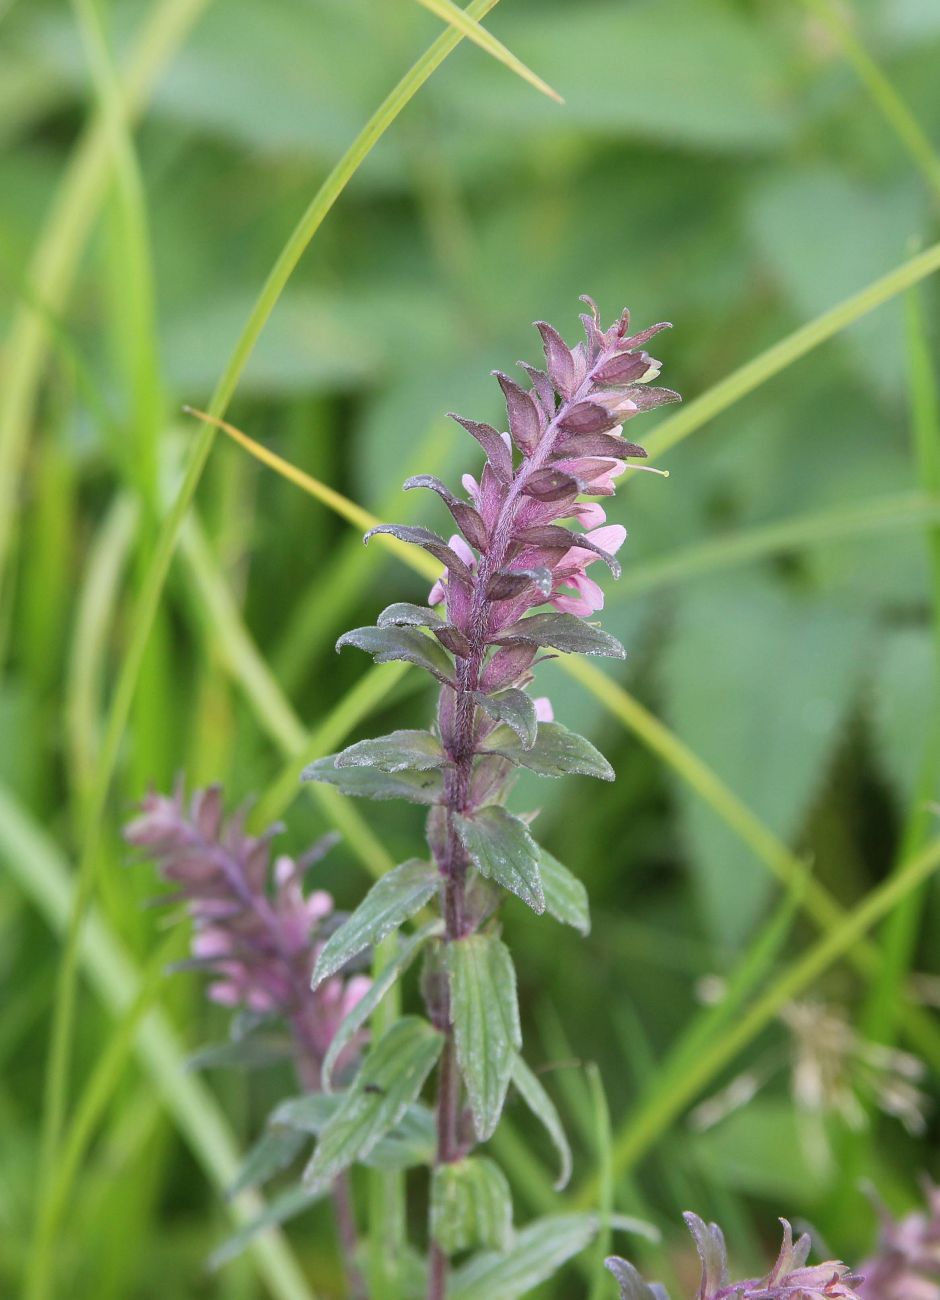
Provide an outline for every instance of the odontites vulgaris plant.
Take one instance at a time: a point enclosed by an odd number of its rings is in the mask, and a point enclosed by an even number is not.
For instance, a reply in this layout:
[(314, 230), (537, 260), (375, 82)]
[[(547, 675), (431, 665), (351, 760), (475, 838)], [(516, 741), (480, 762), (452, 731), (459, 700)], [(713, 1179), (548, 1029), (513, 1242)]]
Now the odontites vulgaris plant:
[[(652, 385), (661, 368), (644, 347), (665, 323), (632, 333), (626, 311), (605, 331), (593, 302), (586, 298), (585, 341), (570, 349), (551, 325), (539, 323), (546, 359), (545, 371), (525, 365), (528, 387), (497, 371), (508, 413), (508, 432), (455, 415), (485, 454), (482, 472), (464, 477), (462, 497), (434, 476), (418, 475), (404, 485), (434, 491), (460, 530), (448, 540), (425, 527), (382, 525), (366, 536), (383, 532), (427, 550), (443, 567), (425, 605), (395, 602), (381, 612), (376, 625), (347, 632), (337, 644), (367, 650), (377, 661), (406, 660), (434, 676), (440, 689), (435, 725), (365, 740), (309, 766), (304, 778), (332, 784), (348, 795), (407, 800), (427, 806), (427, 853), (408, 860), (385, 875), (321, 950), (312, 976), (316, 989), (428, 906), (440, 917), (401, 941), (398, 971), (422, 949), (425, 1016), (405, 1016), (374, 1042), (336, 1110), (323, 1129), (304, 1178), (310, 1190), (326, 1185), (351, 1164), (364, 1159), (417, 1106), (429, 1075), (436, 1071), (435, 1137), (431, 1179), (427, 1297), (443, 1300), (452, 1256), (476, 1248), (498, 1252), (512, 1247), (512, 1211), (506, 1177), (492, 1159), (475, 1151), (496, 1129), (511, 1082), (548, 1128), (568, 1159), (558, 1116), (544, 1088), (524, 1063), (513, 961), (499, 934), (498, 909), (508, 891), (534, 910), (587, 931), (588, 917), (585, 889), (572, 874), (534, 841), (528, 816), (509, 811), (506, 803), (516, 768), (555, 778), (573, 774), (613, 779), (613, 769), (591, 743), (553, 719), (549, 702), (532, 699), (529, 689), (539, 658), (557, 651), (624, 658), (621, 644), (588, 620), (604, 606), (603, 592), (594, 575), (606, 567), (616, 578), (625, 529), (608, 523), (601, 503), (643, 448), (623, 438), (623, 425), (647, 410), (678, 400), (677, 393)], [(369, 996), (352, 1013), (345, 1034), (361, 1023)]]

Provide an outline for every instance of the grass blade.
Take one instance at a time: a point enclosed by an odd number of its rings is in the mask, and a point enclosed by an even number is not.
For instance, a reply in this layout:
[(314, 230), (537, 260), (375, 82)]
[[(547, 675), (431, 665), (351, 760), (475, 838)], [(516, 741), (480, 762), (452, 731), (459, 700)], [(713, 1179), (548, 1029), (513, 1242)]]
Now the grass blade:
[(497, 39), (451, 0), (416, 0), (425, 8), (452, 26), (458, 31), (543, 94), (560, 104), (564, 103), (563, 98), (547, 83), (532, 71)]

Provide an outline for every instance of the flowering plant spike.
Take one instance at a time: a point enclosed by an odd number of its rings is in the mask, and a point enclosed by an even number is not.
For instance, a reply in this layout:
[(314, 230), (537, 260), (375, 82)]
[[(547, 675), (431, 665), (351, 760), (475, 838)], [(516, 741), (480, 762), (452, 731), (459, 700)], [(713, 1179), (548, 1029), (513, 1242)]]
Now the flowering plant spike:
[[(524, 365), (529, 387), (495, 371), (507, 407), (507, 431), (454, 415), (486, 455), (481, 474), (463, 477), (464, 497), (428, 474), (409, 479), (405, 489), (426, 488), (438, 495), (459, 531), (448, 539), (424, 527), (383, 524), (366, 534), (386, 533), (427, 550), (443, 567), (425, 606), (394, 602), (379, 615), (376, 626), (348, 631), (337, 644), (365, 649), (378, 661), (407, 660), (434, 676), (440, 688), (435, 726), (366, 740), (310, 765), (304, 778), (330, 783), (347, 794), (379, 799), (402, 798), (427, 806), (428, 861), (407, 861), (384, 877), (320, 953), (312, 977), (316, 989), (370, 945), (399, 928), (427, 904), (438, 899), (443, 925), (423, 930), (426, 1050), (402, 1103), (415, 1103), (429, 1066), (437, 1064), (436, 1136), (430, 1212), (429, 1300), (445, 1296), (451, 1254), (475, 1247), (505, 1251), (512, 1246), (512, 1213), (506, 1180), (494, 1161), (473, 1151), (495, 1131), (511, 1082), (561, 1144), (561, 1129), (548, 1094), (523, 1063), (514, 967), (494, 915), (507, 891), (538, 912), (586, 929), (587, 909), (583, 885), (535, 843), (528, 818), (509, 811), (505, 802), (517, 767), (555, 778), (574, 773), (612, 780), (613, 769), (589, 741), (554, 720), (550, 703), (528, 693), (539, 656), (556, 651), (624, 658), (620, 643), (587, 620), (604, 606), (602, 589), (589, 570), (605, 565), (617, 577), (625, 529), (608, 521), (598, 499), (613, 495), (615, 481), (644, 450), (623, 437), (623, 425), (638, 414), (679, 399), (670, 389), (651, 386), (661, 367), (644, 349), (665, 322), (631, 334), (628, 311), (604, 330), (595, 303), (585, 298), (584, 341), (570, 349), (552, 326), (538, 322), (546, 358), (545, 371)], [(306, 1177), (311, 1188), (363, 1154), (345, 1135), (343, 1111), (325, 1126)], [(400, 1120), (402, 1108), (386, 1107), (379, 1128)], [(381, 1040), (364, 1060), (359, 1075), (367, 1076)]]
[[(761, 1278), (730, 1283), (726, 1248), (723, 1234), (717, 1224), (707, 1224), (694, 1214), (688, 1212), (684, 1217), (695, 1242), (702, 1268), (701, 1281), (694, 1300), (862, 1300), (869, 1292), (858, 1289), (862, 1277), (851, 1273), (845, 1265), (832, 1261), (813, 1266), (806, 1263), (811, 1247), (810, 1237), (804, 1233), (795, 1243), (789, 1221), (781, 1220), (784, 1232), (782, 1245), (774, 1266)], [(669, 1300), (668, 1293), (658, 1284), (646, 1284), (632, 1265), (617, 1257), (611, 1257), (605, 1263), (619, 1284), (621, 1300)]]
[(915, 1211), (895, 1221), (882, 1204), (878, 1205), (881, 1222), (881, 1233), (877, 1252), (862, 1268), (864, 1281), (858, 1292), (863, 1300), (940, 1300), (940, 1189), (928, 1182), (925, 1187), (926, 1205), (924, 1211)]

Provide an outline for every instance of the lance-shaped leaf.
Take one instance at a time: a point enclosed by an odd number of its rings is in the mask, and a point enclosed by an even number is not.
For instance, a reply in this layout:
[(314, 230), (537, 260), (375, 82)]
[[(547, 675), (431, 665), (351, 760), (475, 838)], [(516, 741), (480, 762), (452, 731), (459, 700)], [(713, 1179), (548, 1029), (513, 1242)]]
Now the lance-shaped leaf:
[(649, 354), (642, 350), (621, 353), (607, 361), (601, 368), (594, 372), (594, 378), (597, 383), (614, 386), (637, 382), (646, 374), (653, 362)]
[(537, 446), (543, 431), (542, 418), (538, 405), (529, 393), (508, 376), (498, 371), (493, 372), (500, 385), (506, 401), (510, 433), (517, 446), (526, 454), (531, 454)]
[(397, 602), (386, 607), (378, 617), (377, 622), (378, 627), (383, 628), (396, 626), (427, 627), (433, 629), (442, 625), (442, 619), (438, 613), (428, 607), (406, 602)]
[(615, 1278), (619, 1288), (620, 1300), (669, 1300), (668, 1293), (658, 1284), (648, 1285), (634, 1267), (627, 1261), (612, 1255), (605, 1260), (605, 1266)]
[(493, 1160), (484, 1156), (468, 1156), (460, 1160), (438, 1166), (432, 1175), (430, 1206), (430, 1228), (432, 1238), (448, 1256), (475, 1247), (504, 1251), (509, 1248), (512, 1238), (512, 1203), (509, 1185), (503, 1172)]
[(540, 846), (540, 870), (547, 912), (557, 920), (576, 929), (585, 936), (590, 933), (590, 916), (587, 890), (580, 880), (552, 855)]
[(454, 655), (464, 658), (470, 657), (473, 652), (473, 647), (466, 635), (457, 628), (451, 625), (444, 625), (435, 630), (435, 634), (442, 645)]
[(647, 452), (642, 446), (625, 440), (619, 436), (599, 432), (586, 434), (571, 434), (559, 440), (555, 448), (555, 455), (564, 458), (575, 456), (600, 456), (619, 460), (631, 457), (646, 458)]
[(624, 394), (634, 403), (638, 411), (644, 411), (657, 408), (663, 405), (682, 401), (681, 395), (673, 390), (663, 387), (655, 387), (640, 385), (623, 390)]
[(683, 1216), (695, 1243), (702, 1267), (702, 1275), (700, 1291), (701, 1296), (711, 1296), (728, 1284), (728, 1260), (724, 1237), (718, 1225), (714, 1223), (706, 1223), (694, 1213), (686, 1212)]
[(481, 516), (474, 507), (458, 498), (443, 481), (433, 475), (419, 475), (408, 478), (403, 485), (403, 489), (427, 488), (435, 492), (444, 501), (458, 526), (471, 546), (484, 551), (488, 545), (489, 537)]
[(467, 853), (480, 873), (514, 893), (540, 915), (546, 909), (540, 876), (538, 847), (524, 823), (501, 806), (493, 804), (479, 809), (470, 816), (453, 815), (454, 826)]
[(499, 432), (490, 425), (470, 420), (451, 412), (447, 416), (460, 424), (483, 447), (489, 462), (497, 477), (506, 482), (510, 481), (513, 475), (512, 454)]
[(426, 730), (400, 730), (381, 737), (363, 740), (350, 746), (335, 757), (336, 769), (355, 767), (372, 767), (391, 773), (409, 770), (414, 771), (425, 771), (443, 767), (447, 761), (438, 738)]
[(514, 1246), (507, 1252), (486, 1252), (474, 1257), (453, 1272), (448, 1290), (448, 1300), (515, 1300), (533, 1290), (556, 1273), (564, 1263), (579, 1253), (590, 1243), (597, 1231), (597, 1219), (589, 1214), (546, 1217), (536, 1221), (517, 1233)]
[(541, 525), (527, 528), (515, 534), (514, 541), (521, 544), (561, 552), (565, 552), (574, 547), (590, 551), (604, 561), (615, 578), (621, 577), (621, 566), (615, 557), (599, 546), (584, 534), (580, 534), (558, 525)]
[(294, 1129), (278, 1126), (269, 1126), (248, 1152), (232, 1184), (227, 1189), (226, 1194), (230, 1199), (244, 1190), (257, 1186), (267, 1181), (291, 1163), (306, 1143), (306, 1135)]
[(467, 585), (471, 584), (471, 575), (468, 566), (446, 542), (442, 537), (425, 527), (394, 524), (380, 524), (369, 530), (365, 535), (364, 539), (367, 543), (374, 535), (381, 534), (391, 535), (404, 542), (421, 547), (439, 560), (453, 577)]
[(495, 601), (513, 598), (533, 585), (544, 598), (551, 594), (553, 582), (551, 571), (542, 566), (533, 569), (515, 570), (503, 570), (496, 573), (488, 580), (485, 593), (488, 600)]
[(480, 1141), (488, 1139), (496, 1128), (503, 1108), (516, 1054), (521, 1046), (521, 1040), (515, 971), (508, 949), (495, 935), (478, 933), (449, 943), (446, 952), (450, 981), (451, 1011), (458, 1062), (466, 1088), (477, 1136)]
[(572, 1170), (572, 1157), (570, 1147), (556, 1107), (540, 1081), (527, 1065), (521, 1056), (517, 1054), (513, 1063), (512, 1082), (532, 1113), (543, 1125), (558, 1153), (560, 1165), (559, 1177), (554, 1185), (556, 1190), (561, 1190), (568, 1184)]
[(536, 394), (546, 414), (550, 418), (554, 415), (556, 403), (555, 392), (552, 382), (545, 371), (538, 369), (523, 361), (516, 363), (525, 371), (532, 383)]
[(316, 1203), (327, 1192), (325, 1188), (312, 1192), (301, 1186), (295, 1186), (276, 1196), (266, 1204), (264, 1210), (246, 1223), (214, 1250), (208, 1261), (209, 1270), (215, 1271), (240, 1255), (251, 1243), (257, 1234), (267, 1229), (284, 1224)]
[(498, 643), (527, 642), (536, 646), (548, 646), (564, 652), (623, 659), (627, 656), (624, 648), (616, 638), (573, 615), (565, 613), (541, 613), (526, 617), (499, 634)]
[(554, 327), (543, 321), (536, 321), (535, 326), (539, 331), (542, 338), (546, 359), (548, 374), (555, 388), (568, 400), (572, 397), (575, 389), (576, 375), (574, 360), (571, 351)]
[(564, 412), (559, 422), (561, 429), (570, 434), (594, 434), (604, 432), (612, 428), (620, 422), (617, 416), (608, 411), (607, 408), (595, 402), (585, 401), (575, 405)]
[(555, 722), (544, 722), (539, 725), (535, 743), (527, 748), (522, 745), (517, 735), (505, 726), (498, 728), (487, 738), (484, 752), (495, 753), (544, 776), (557, 777), (571, 774), (591, 776), (612, 782), (615, 775), (613, 768), (600, 752), (584, 737)]
[(671, 322), (658, 322), (631, 336), (623, 340), (622, 348), (626, 349), (633, 350), (643, 345), (647, 342), (654, 336), (663, 330), (672, 328)]
[(535, 471), (525, 479), (522, 491), (527, 495), (544, 502), (557, 502), (577, 495), (584, 487), (580, 480), (560, 469), (544, 468)]
[(327, 941), (317, 958), (311, 983), (314, 988), (365, 949), (377, 943), (425, 905), (439, 886), (439, 874), (433, 864), (413, 858), (394, 868), (379, 879), (353, 913)]
[[(408, 1106), (398, 1121), (362, 1159), (369, 1167), (389, 1169), (404, 1169), (431, 1163), (436, 1149), (436, 1124), (433, 1112), (419, 1101)], [(330, 1094), (312, 1093), (289, 1099), (278, 1106), (269, 1119), (270, 1125), (293, 1128), (302, 1135), (319, 1136), (345, 1103), (347, 1092)]]
[(355, 767), (336, 768), (335, 764), (336, 754), (315, 761), (302, 771), (301, 780), (316, 781), (332, 785), (348, 796), (370, 798), (376, 800), (400, 799), (419, 804), (432, 805), (439, 802), (443, 793), (442, 777), (439, 771), (388, 773), (377, 768)]
[(413, 627), (401, 626), (376, 627), (356, 628), (344, 634), (336, 643), (337, 651), (349, 645), (363, 650), (371, 654), (377, 663), (401, 660), (414, 663), (428, 671), (442, 682), (451, 683), (453, 675), (453, 664), (439, 643)]
[(415, 1102), (443, 1047), (444, 1037), (427, 1022), (417, 1017), (404, 1017), (391, 1027), (365, 1058), (356, 1079), (322, 1132), (313, 1157), (304, 1173), (304, 1184), (309, 1188), (323, 1186), (354, 1162), (365, 1160), (383, 1136), (399, 1123), (409, 1106)]
[(386, 963), (379, 974), (372, 982), (363, 997), (359, 999), (345, 1017), (334, 1034), (322, 1066), (321, 1075), (321, 1085), (326, 1092), (330, 1092), (332, 1084), (332, 1074), (338, 1060), (349, 1043), (366, 1023), (389, 991), (403, 975), (428, 940), (443, 932), (443, 922), (439, 919), (430, 922), (415, 934), (400, 944), (396, 953)]
[(474, 700), (491, 718), (508, 726), (515, 732), (524, 748), (530, 747), (535, 740), (537, 728), (537, 721), (534, 702), (527, 692), (513, 687), (490, 695), (479, 692), (474, 694)]

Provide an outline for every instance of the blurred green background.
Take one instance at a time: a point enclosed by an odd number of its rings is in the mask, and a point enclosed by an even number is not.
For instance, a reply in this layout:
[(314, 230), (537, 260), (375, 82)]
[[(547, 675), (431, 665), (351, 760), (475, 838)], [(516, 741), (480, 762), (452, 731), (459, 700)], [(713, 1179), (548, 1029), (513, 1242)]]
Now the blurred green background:
[[(503, 0), (486, 26), (566, 97), (559, 108), (478, 49), (463, 44), (431, 78), (357, 173), (295, 272), (239, 383), (230, 418), (259, 441), (381, 516), (447, 527), (437, 510), (398, 491), (409, 472), (454, 476), (476, 465), (475, 450), (442, 413), (503, 419), (490, 369), (539, 355), (531, 320), (548, 318), (573, 342), (580, 292), (593, 293), (607, 318), (629, 304), (638, 326), (668, 318), (676, 327), (657, 341), (666, 383), (693, 399), (767, 347), (936, 240), (940, 166), (910, 155), (819, 6), (783, 0)], [(77, 11), (60, 0), (6, 0), (0, 7), (0, 459), (8, 495), (0, 556), (0, 973), (0, 1294), (17, 1294), (30, 1245), (49, 1026), (73, 871), (86, 833), (109, 701), (133, 631), (135, 598), (197, 426), (179, 413), (183, 401), (204, 407), (271, 265), (311, 196), (385, 94), (442, 29), (411, 0), (117, 0), (98, 8), (119, 67), (133, 66), (149, 31), (155, 83), (133, 132), (143, 186), (134, 208), (134, 158), (115, 149), (127, 183), (90, 195), (75, 180), (95, 102)], [(931, 545), (930, 367), (939, 299), (929, 278), (914, 304), (898, 297), (757, 389), (656, 462), (672, 475), (632, 477), (609, 511), (630, 535), (603, 620), (630, 651), (616, 673), (848, 907), (860, 901), (927, 832), (911, 813), (934, 797), (936, 626)], [(251, 1257), (209, 1276), (202, 1261), (227, 1232), (225, 1205), (190, 1137), (206, 1123), (170, 1053), (122, 1054), (113, 1012), (133, 993), (128, 968), (100, 956), (127, 953), (186, 1051), (225, 1032), (191, 975), (163, 981), (164, 917), (140, 906), (156, 891), (148, 868), (127, 869), (118, 827), (148, 783), (223, 781), (232, 803), (269, 787), (298, 743), (295, 720), (277, 711), (211, 596), (220, 581), (304, 728), (315, 728), (367, 670), (359, 656), (334, 656), (335, 637), (394, 598), (421, 598), (422, 582), (316, 502), (222, 439), (198, 493), (199, 536), (187, 532), (154, 624), (96, 851), (97, 977), (84, 955), (71, 1100), (115, 1052), (106, 1101), (91, 1123), (55, 1235), (63, 1297), (253, 1297), (270, 1293)], [(676, 1033), (697, 1010), (700, 978), (729, 971), (780, 900), (768, 867), (693, 787), (553, 664), (541, 677), (559, 719), (591, 734), (618, 769), (616, 786), (522, 784), (518, 806), (544, 801), (540, 838), (588, 884), (595, 924), (588, 941), (507, 906), (505, 921), (519, 971), (531, 1061), (596, 1060), (619, 1129)], [(746, 1109), (699, 1135), (679, 1116), (617, 1188), (617, 1209), (643, 1212), (665, 1228), (680, 1272), (688, 1261), (673, 1225), (681, 1208), (722, 1219), (744, 1266), (761, 1259), (778, 1213), (812, 1221), (835, 1251), (854, 1256), (870, 1242), (872, 1218), (855, 1186), (863, 1173), (903, 1208), (934, 1144), (877, 1114), (860, 1135), (829, 1119), (830, 1162), (810, 1160), (782, 1070)], [(838, 11), (940, 150), (940, 12), (934, 0), (841, 3)], [(245, 1147), (289, 1082), (277, 1072), (204, 1076), (238, 1147)], [(810, 990), (890, 1040), (898, 1028), (851, 965), (838, 965)], [(585, 1074), (572, 1066), (550, 1076), (577, 1145), (577, 1183), (598, 1168)], [(318, 1295), (339, 1294), (329, 1227), (314, 1212), (289, 1237)], [(936, 972), (940, 914), (930, 894), (908, 914), (917, 941), (896, 943), (901, 971)], [(407, 678), (352, 731), (352, 739), (428, 716), (432, 703)], [(369, 826), (396, 860), (412, 853), (421, 823), (413, 809), (366, 807)], [(369, 878), (350, 847), (339, 847), (322, 871), (343, 906), (356, 902)], [(296, 791), (283, 842), (298, 849), (329, 825), (323, 807)], [(786, 1029), (774, 1022), (704, 1092), (788, 1048)], [(522, 1160), (505, 1151), (520, 1222), (540, 1206)], [(789, 961), (817, 932), (798, 919), (775, 960)], [(640, 1261), (664, 1277), (664, 1252), (644, 1245)], [(588, 1294), (574, 1272), (546, 1295)], [(775, 541), (766, 528), (809, 519)], [(661, 416), (631, 426), (644, 442)]]

